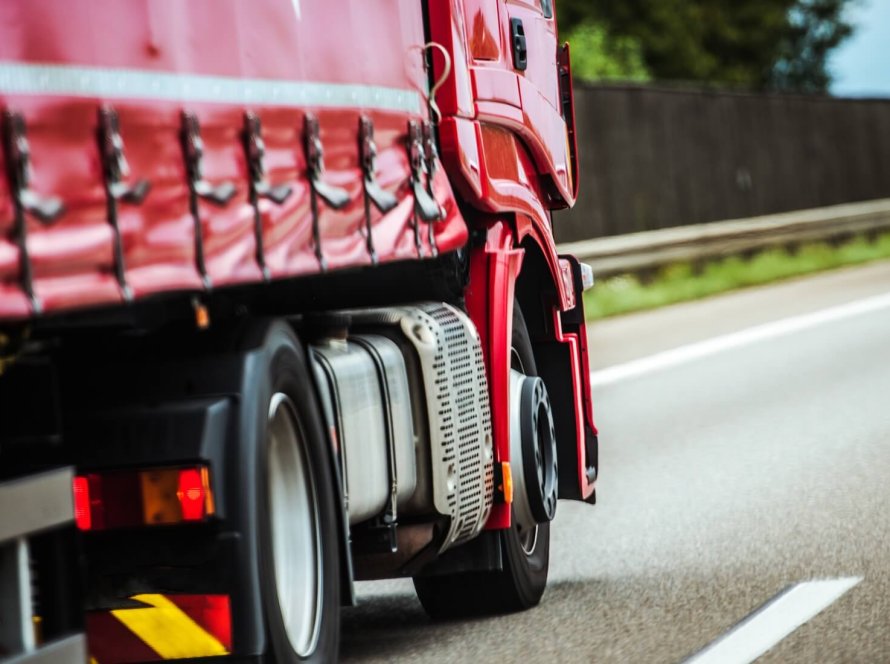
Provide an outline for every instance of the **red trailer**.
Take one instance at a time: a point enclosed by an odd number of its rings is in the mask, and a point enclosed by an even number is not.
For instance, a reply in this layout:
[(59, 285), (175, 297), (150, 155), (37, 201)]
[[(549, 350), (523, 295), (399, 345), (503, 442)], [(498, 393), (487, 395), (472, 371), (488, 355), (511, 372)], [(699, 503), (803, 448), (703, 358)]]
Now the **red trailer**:
[[(0, 654), (30, 652), (82, 628), (98, 664), (214, 656), (280, 662), (336, 659), (340, 605), (354, 603), (353, 580), (411, 576), (426, 611), (435, 616), (512, 611), (537, 605), (546, 586), (550, 523), (559, 497), (593, 502), (597, 457), (581, 291), (593, 282), (589, 268), (554, 251), (551, 211), (574, 203), (578, 178), (568, 46), (559, 46), (552, 0), (339, 0), (322, 3), (303, 0), (7, 0), (0, 11), (0, 94), (3, 102), (0, 199), (0, 481), (60, 467), (74, 467), (73, 508), (78, 534), (59, 516), (51, 533), (69, 553), (53, 564), (80, 570), (59, 603), (59, 573), (35, 574), (31, 615), (41, 626), (36, 640), (0, 634)], [(26, 559), (31, 536), (16, 531), (17, 560)], [(75, 618), (50, 606), (82, 607)]]

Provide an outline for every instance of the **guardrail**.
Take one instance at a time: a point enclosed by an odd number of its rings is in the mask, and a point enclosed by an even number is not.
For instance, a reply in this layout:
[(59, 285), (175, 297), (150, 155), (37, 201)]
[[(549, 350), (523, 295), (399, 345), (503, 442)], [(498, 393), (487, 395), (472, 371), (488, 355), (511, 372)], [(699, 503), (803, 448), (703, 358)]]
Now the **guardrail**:
[(72, 633), (48, 643), (38, 644), (36, 640), (32, 606), (32, 572), (29, 559), (29, 538), (41, 532), (69, 523), (74, 520), (72, 489), (72, 468), (61, 469), (0, 482), (0, 664), (82, 663), (87, 661), (85, 637), (79, 633)]
[(748, 218), (649, 231), (562, 244), (557, 247), (558, 253), (575, 255), (579, 260), (589, 263), (598, 277), (654, 269), (670, 263), (685, 261), (694, 262), (760, 250), (768, 248), (890, 230), (890, 199), (876, 200)]

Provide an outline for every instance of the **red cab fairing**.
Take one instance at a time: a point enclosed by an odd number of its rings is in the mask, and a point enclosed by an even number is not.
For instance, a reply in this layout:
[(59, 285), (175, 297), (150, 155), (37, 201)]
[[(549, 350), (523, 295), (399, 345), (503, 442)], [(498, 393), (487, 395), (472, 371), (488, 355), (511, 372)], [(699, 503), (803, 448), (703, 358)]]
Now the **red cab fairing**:
[[(531, 248), (547, 266), (554, 297), (547, 314), (550, 340), (560, 346), (563, 369), (557, 383), (572, 382), (572, 402), (563, 426), (576, 440), (570, 465), (560, 460), (561, 472), (575, 468), (566, 496), (590, 500), (594, 491), (596, 436), (592, 413), (581, 290), (565, 275), (552, 236), (550, 210), (574, 204), (577, 182), (570, 81), (559, 78), (570, 75), (567, 53), (558, 48), (555, 16), (546, 16), (540, 0), (452, 0), (430, 3), (431, 37), (449, 50), (453, 63), (437, 100), (444, 114), (440, 127), (443, 160), (461, 197), (477, 211), (470, 222), (485, 229), (485, 246), (475, 248), (471, 264), (471, 284), (467, 295), (468, 309), (483, 338), (489, 372), (495, 444), (499, 462), (509, 460), (508, 430), (496, 424), (509, 413), (509, 349), (503, 340), (511, 337), (511, 312), (524, 252)], [(512, 31), (521, 26), (525, 49), (523, 66), (518, 66)], [(499, 509), (494, 511), (488, 525), (499, 529), (509, 524), (509, 509)], [(562, 327), (560, 315), (575, 312), (570, 330)], [(434, 53), (435, 72), (444, 72), (444, 60)]]

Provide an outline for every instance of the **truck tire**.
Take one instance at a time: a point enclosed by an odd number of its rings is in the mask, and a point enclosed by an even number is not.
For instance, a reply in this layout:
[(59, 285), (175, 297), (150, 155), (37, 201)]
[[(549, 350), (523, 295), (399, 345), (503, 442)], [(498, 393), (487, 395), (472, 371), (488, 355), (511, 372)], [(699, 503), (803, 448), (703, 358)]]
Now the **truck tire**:
[(272, 322), (265, 331), (261, 364), (256, 374), (259, 381), (256, 421), (261, 431), (256, 449), (256, 489), (259, 577), (268, 641), (266, 660), (274, 663), (319, 662), (337, 661), (339, 640), (340, 588), (338, 522), (332, 471), (325, 448), (327, 444), (303, 349), (289, 326), (282, 322)]
[[(451, 618), (508, 613), (529, 609), (539, 603), (546, 587), (549, 565), (550, 523), (539, 524), (531, 536), (519, 532), (516, 519), (513, 519), (511, 528), (496, 532), (503, 563), (501, 571), (467, 572), (414, 578), (414, 585), (419, 599), (426, 612), (433, 618)], [(518, 304), (514, 302), (511, 346), (512, 354), (512, 368), (529, 375), (538, 375), (527, 327)]]

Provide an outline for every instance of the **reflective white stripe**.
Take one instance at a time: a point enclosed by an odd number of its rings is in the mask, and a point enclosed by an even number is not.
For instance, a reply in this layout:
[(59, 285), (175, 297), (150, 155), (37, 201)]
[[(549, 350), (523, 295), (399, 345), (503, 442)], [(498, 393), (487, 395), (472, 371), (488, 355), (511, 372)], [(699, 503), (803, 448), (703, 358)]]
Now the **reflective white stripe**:
[(326, 107), (358, 107), (419, 114), (421, 107), (421, 95), (415, 90), (377, 86), (197, 75), (129, 69), (0, 62), (0, 94), (15, 94), (158, 100), (185, 102), (206, 102), (248, 105)]

